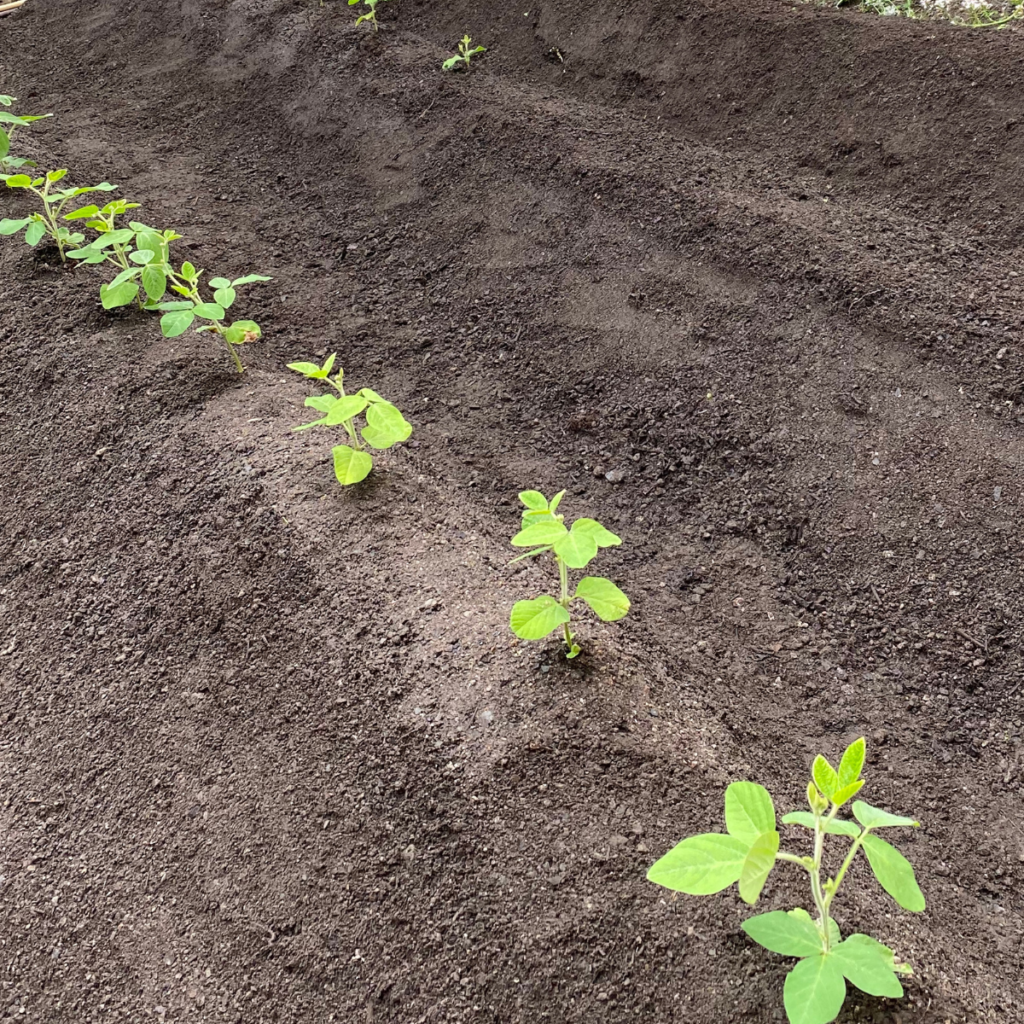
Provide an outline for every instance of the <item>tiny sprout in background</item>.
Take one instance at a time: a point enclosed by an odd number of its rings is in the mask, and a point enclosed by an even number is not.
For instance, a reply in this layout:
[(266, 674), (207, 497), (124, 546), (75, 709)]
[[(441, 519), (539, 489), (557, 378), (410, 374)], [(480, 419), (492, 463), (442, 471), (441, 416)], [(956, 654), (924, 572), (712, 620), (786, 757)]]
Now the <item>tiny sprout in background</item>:
[(354, 6), (362, 2), (369, 9), (368, 13), (361, 14), (354, 23), (358, 26), (365, 21), (369, 21), (372, 25), (375, 32), (379, 30), (376, 12), (377, 4), (382, 0), (348, 0), (348, 6)]
[(471, 60), (474, 56), (486, 52), (486, 48), (482, 46), (472, 47), (472, 41), (470, 35), (465, 35), (460, 42), (458, 47), (459, 53), (444, 61), (442, 67), (446, 71), (454, 71), (461, 65), (463, 70), (469, 70)]

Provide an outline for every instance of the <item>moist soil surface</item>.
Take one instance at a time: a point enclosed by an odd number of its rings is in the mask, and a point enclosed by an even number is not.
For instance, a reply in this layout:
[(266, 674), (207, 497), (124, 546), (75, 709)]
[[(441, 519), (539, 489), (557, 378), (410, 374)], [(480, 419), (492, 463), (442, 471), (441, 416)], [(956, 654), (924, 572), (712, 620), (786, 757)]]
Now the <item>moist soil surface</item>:
[[(738, 894), (678, 898), (644, 880), (647, 866), (686, 834), (721, 829), (723, 787), (740, 777), (768, 785), (781, 811), (801, 806), (811, 759), (867, 735), (866, 799), (923, 821), (895, 839), (916, 866), (929, 906), (920, 916), (900, 911), (858, 862), (835, 908), (843, 932), (870, 931), (915, 966), (902, 1001), (851, 994), (839, 1020), (931, 1024), (1024, 1021), (1021, 594), (1024, 355), (1021, 342), (1022, 38), (758, 0), (573, 0), (560, 4), (385, 2), (376, 35), (345, 3), (298, 0), (30, 2), (0, 20), (0, 82), (25, 112), (57, 115), (21, 135), (29, 155), (83, 183), (115, 181), (148, 223), (181, 231), (176, 253), (215, 275), (272, 274), (242, 294), (235, 311), (263, 325), (241, 377), (207, 334), (164, 339), (152, 314), (101, 309), (95, 268), (63, 269), (54, 250), (4, 239), (0, 263), (0, 1019), (43, 1022), (684, 1022), (781, 1021), (785, 962), (745, 938)], [(507, 629), (510, 604), (557, 585), (545, 562), (508, 565), (522, 489), (565, 490), (564, 512), (597, 517), (624, 540), (593, 563), (631, 595), (632, 612), (619, 623), (580, 620), (581, 657), (567, 662), (555, 641), (519, 643)], [(285, 365), (337, 351), (352, 386), (371, 386), (402, 407), (416, 432), (350, 490), (333, 480), (330, 431), (291, 432), (316, 388)], [(797, 868), (779, 865), (760, 908), (807, 905)], [(463, 33), (489, 48), (466, 75), (439, 71)], [(805, 852), (806, 836), (787, 826), (783, 846)], [(3, 215), (24, 215), (22, 194), (7, 194)]]

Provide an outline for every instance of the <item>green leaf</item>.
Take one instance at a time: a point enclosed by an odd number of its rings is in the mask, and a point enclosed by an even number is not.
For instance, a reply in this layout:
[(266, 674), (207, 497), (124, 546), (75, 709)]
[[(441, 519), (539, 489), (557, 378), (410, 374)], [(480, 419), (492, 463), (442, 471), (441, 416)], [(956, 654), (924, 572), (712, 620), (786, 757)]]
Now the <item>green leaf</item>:
[(167, 248), (166, 244), (159, 234), (151, 229), (137, 230), (135, 242), (138, 250), (154, 252), (154, 261), (164, 263), (167, 258)]
[(511, 545), (518, 547), (532, 547), (549, 544), (553, 544), (568, 533), (564, 525), (556, 520), (548, 520), (534, 523), (526, 527), (512, 538)]
[[(110, 289), (118, 286), (124, 282), (135, 278), (142, 272), (137, 268), (129, 268), (118, 273), (107, 285)], [(187, 308), (191, 309), (191, 304), (182, 304)]]
[(67, 169), (58, 169), (46, 173), (46, 181), (53, 184), (62, 179), (67, 175), (68, 171)]
[(784, 956), (803, 957), (812, 956), (822, 952), (822, 939), (817, 928), (807, 913), (788, 912), (779, 910), (758, 915), (742, 922), (741, 927), (754, 941), (770, 951)]
[(548, 510), (551, 514), (555, 513), (566, 492), (564, 489), (554, 495), (548, 506)]
[(824, 756), (818, 755), (815, 759), (812, 766), (812, 776), (817, 787), (825, 797), (830, 798), (838, 787), (838, 775)]
[(899, 998), (903, 996), (903, 989), (894, 971), (894, 958), (893, 951), (867, 935), (854, 934), (832, 949), (831, 954), (844, 977), (862, 991), (876, 997)]
[(101, 303), (104, 309), (113, 309), (128, 305), (138, 296), (139, 288), (135, 282), (124, 282), (115, 286), (101, 285), (100, 290)]
[[(598, 545), (592, 534), (586, 530), (576, 530), (574, 523), (574, 527), (558, 539), (554, 546), (555, 553), (561, 557), (569, 568), (581, 569), (588, 565), (598, 552)], [(542, 523), (535, 525), (547, 525)]]
[(647, 873), (648, 880), (674, 891), (695, 895), (707, 895), (719, 892), (739, 880), (750, 845), (728, 835), (709, 833), (686, 838), (656, 862)]
[(33, 220), (26, 229), (25, 238), (26, 243), (31, 246), (35, 246), (42, 239), (46, 232), (45, 224), (40, 220)]
[(0, 220), (0, 236), (5, 236), (12, 235), (24, 228), (30, 223), (30, 218), (27, 217), (19, 220), (5, 219)]
[(516, 602), (511, 611), (510, 626), (513, 632), (523, 640), (538, 640), (544, 638), (560, 625), (570, 621), (570, 616), (567, 610), (550, 595), (543, 595), (535, 599)]
[(583, 599), (602, 621), (616, 621), (622, 618), (630, 611), (630, 600), (616, 585), (606, 578), (588, 576), (580, 580), (575, 592), (574, 599)]
[(236, 279), (229, 285), (234, 288), (251, 283), (260, 282), (264, 282), (272, 280), (273, 278), (256, 274), (252, 274)]
[(186, 331), (195, 319), (190, 307), (186, 310), (168, 312), (163, 315), (160, 322), (163, 336), (170, 338), (178, 336)]
[(232, 323), (227, 333), (233, 335), (237, 332), (241, 332), (241, 337), (232, 343), (239, 343), (251, 341), (258, 339), (262, 336), (261, 329), (257, 323), (251, 320), (239, 320)]
[(222, 277), (214, 277), (209, 280), (210, 287), (217, 289), (226, 288), (231, 286), (230, 280)]
[(163, 271), (159, 266), (147, 265), (142, 272), (141, 278), (143, 287), (150, 301), (157, 302), (162, 298), (166, 291), (167, 279)]
[(221, 287), (216, 290), (214, 294), (215, 301), (221, 306), (226, 309), (231, 307), (234, 302), (236, 297), (236, 293), (234, 289), (230, 287)]
[(839, 808), (860, 791), (864, 784), (864, 780), (860, 779), (847, 786), (838, 788), (832, 795), (832, 802)]
[(361, 431), (363, 439), (373, 448), (383, 450), (408, 439), (412, 432), (412, 427), (393, 404), (385, 402), (375, 402), (367, 406), (365, 414), (367, 425)]
[[(168, 301), (159, 303), (158, 309), (162, 311), (177, 311), (186, 310), (191, 311), (193, 307), (193, 303), (189, 301)], [(131, 273), (131, 271), (124, 271), (125, 274)]]
[(365, 452), (357, 451), (346, 444), (333, 447), (334, 467), (336, 477), (341, 484), (346, 486), (360, 482), (369, 474), (373, 467), (372, 457)]
[(541, 511), (546, 511), (549, 507), (546, 499), (540, 492), (533, 490), (528, 490), (519, 493), (519, 499), (529, 509)]
[[(829, 834), (858, 837), (862, 830), (852, 822), (839, 819), (834, 819), (825, 826), (825, 832)], [(781, 820), (784, 824), (798, 824), (812, 830), (814, 829), (814, 816), (810, 812), (800, 811), (794, 811), (785, 815)]]
[(455, 56), (444, 61), (442, 65), (443, 70), (449, 71), (454, 69), (454, 68), (463, 58), (459, 56)]
[[(325, 378), (330, 375), (336, 360), (336, 353), (332, 353), (327, 359), (321, 369)], [(370, 393), (368, 389), (362, 389), (366, 396), (372, 401), (377, 400), (382, 400), (374, 393)]]
[(838, 787), (843, 788), (853, 785), (859, 778), (864, 764), (866, 749), (866, 743), (864, 737), (860, 737), (848, 746), (842, 757), (838, 772)]
[(309, 362), (295, 362), (286, 365), (289, 369), (302, 374), (307, 377), (314, 378), (320, 376), (321, 369), (317, 364)]
[(3, 161), (7, 156), (10, 150), (10, 140), (7, 132), (0, 128), (0, 161)]
[(100, 237), (91, 242), (89, 248), (100, 250), (116, 245), (123, 245), (131, 241), (135, 236), (135, 232), (129, 229), (119, 229), (103, 233)]
[(153, 263), (156, 255), (152, 250), (146, 249), (136, 249), (128, 254), (130, 261), (138, 265), (144, 266)]
[(337, 400), (336, 396), (330, 395), (318, 395), (305, 398), (304, 406), (311, 407), (323, 413), (327, 413)]
[(779, 832), (772, 830), (764, 833), (757, 838), (749, 850), (742, 869), (739, 881), (739, 892), (742, 899), (750, 905), (756, 902), (775, 863), (780, 841)]
[(324, 425), (331, 426), (339, 425), (363, 411), (367, 404), (366, 400), (358, 395), (346, 395), (336, 400), (324, 421)]
[(787, 976), (784, 985), (784, 1004), (790, 1024), (829, 1024), (838, 1016), (846, 996), (846, 985), (838, 965), (832, 956), (820, 953), (804, 959), (797, 963)]
[(876, 878), (886, 892), (903, 908), (913, 912), (922, 912), (925, 908), (925, 901), (917, 882), (911, 864), (896, 848), (876, 836), (870, 834), (864, 837), (862, 847)]
[(68, 220), (73, 220), (84, 219), (90, 217), (95, 217), (100, 211), (98, 206), (94, 205), (87, 205), (64, 215), (63, 219)]
[(181, 265), (181, 276), (187, 281), (193, 281), (197, 279), (198, 273), (192, 262), (186, 261)]
[(609, 531), (594, 519), (584, 517), (576, 520), (572, 526), (572, 531), (579, 531), (588, 533), (593, 537), (599, 548), (621, 545), (621, 539)]
[(195, 315), (203, 319), (217, 321), (224, 319), (225, 315), (225, 311), (219, 304), (206, 302), (198, 303), (192, 308)]
[(5, 180), (7, 186), (13, 188), (26, 188), (32, 186), (33, 180), (29, 175), (21, 174), (7, 176)]
[(737, 781), (728, 786), (725, 795), (725, 820), (728, 833), (750, 846), (764, 834), (776, 829), (776, 817), (772, 799), (766, 788), (758, 784), (746, 781)]
[(852, 810), (855, 817), (865, 828), (872, 829), (883, 827), (909, 826), (916, 827), (921, 823), (912, 818), (895, 815), (866, 803), (862, 801), (856, 801), (853, 805)]
[(522, 560), (534, 557), (538, 555), (551, 550), (551, 546), (542, 546), (529, 551), (510, 560), (509, 565), (513, 564)]
[(86, 264), (93, 265), (105, 262), (106, 256), (103, 251), (98, 251), (87, 247), (85, 248), (71, 251), (66, 253), (68, 258), (82, 261)]

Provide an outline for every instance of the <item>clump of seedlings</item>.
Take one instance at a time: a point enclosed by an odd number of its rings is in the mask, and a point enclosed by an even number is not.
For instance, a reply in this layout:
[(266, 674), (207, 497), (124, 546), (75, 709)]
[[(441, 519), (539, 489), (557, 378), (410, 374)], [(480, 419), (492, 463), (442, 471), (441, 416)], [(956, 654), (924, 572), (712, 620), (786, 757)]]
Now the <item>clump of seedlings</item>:
[(471, 37), (466, 34), (458, 44), (458, 53), (443, 62), (442, 69), (446, 71), (452, 71), (460, 68), (465, 71), (469, 70), (471, 61), (474, 56), (486, 52), (486, 48), (482, 46), (473, 47)]
[(603, 577), (585, 576), (570, 594), (568, 570), (585, 568), (602, 548), (621, 545), (621, 539), (592, 518), (579, 518), (568, 528), (557, 510), (564, 495), (564, 489), (549, 501), (539, 491), (524, 491), (518, 496), (525, 506), (521, 530), (510, 540), (513, 546), (533, 549), (515, 558), (514, 562), (551, 552), (558, 568), (560, 588), (557, 597), (546, 594), (535, 598), (516, 602), (511, 612), (510, 625), (516, 636), (526, 640), (541, 640), (561, 627), (568, 658), (575, 658), (581, 651), (570, 628), (572, 620), (571, 608), (574, 602), (583, 601), (602, 621), (615, 621), (624, 617), (630, 609), (630, 599), (611, 581)]
[[(308, 397), (304, 404), (322, 413), (321, 418), (293, 429), (302, 430), (317, 426), (342, 426), (351, 443), (337, 445), (333, 449), (335, 475), (340, 484), (347, 486), (363, 481), (373, 468), (373, 460), (366, 448), (385, 450), (411, 437), (412, 428), (397, 407), (369, 388), (364, 388), (353, 394), (347, 394), (344, 387), (344, 372), (341, 367), (331, 376), (336, 360), (336, 353), (329, 356), (323, 366), (307, 362), (290, 363), (288, 367), (310, 379), (325, 381), (337, 394), (324, 394)], [(362, 414), (366, 425), (357, 430), (354, 418)]]
[(379, 30), (379, 25), (377, 19), (376, 9), (378, 4), (382, 0), (348, 0), (348, 6), (354, 6), (361, 3), (369, 9), (367, 13), (360, 15), (355, 22), (356, 26), (367, 21), (371, 23), (375, 32)]
[[(831, 907), (858, 853), (862, 852), (881, 887), (906, 911), (922, 912), (926, 904), (909, 861), (894, 847), (875, 833), (882, 828), (917, 826), (918, 822), (855, 800), (852, 805), (853, 821), (837, 814), (863, 788), (861, 773), (865, 758), (865, 742), (862, 737), (847, 747), (837, 770), (820, 754), (814, 761), (807, 791), (808, 811), (795, 811), (783, 816), (782, 823), (798, 825), (811, 831), (812, 852), (806, 856), (781, 850), (773, 802), (765, 787), (746, 781), (732, 783), (725, 792), (725, 833), (709, 833), (686, 838), (649, 868), (648, 879), (671, 890), (694, 895), (714, 894), (737, 882), (742, 900), (755, 904), (777, 860), (795, 864), (807, 872), (815, 916), (802, 907), (759, 914), (743, 922), (742, 928), (753, 940), (771, 952), (799, 959), (785, 979), (783, 997), (789, 1024), (828, 1024), (836, 1019), (845, 1001), (847, 981), (871, 996), (898, 998), (904, 994), (899, 976), (912, 974), (911, 967), (897, 960), (893, 950), (865, 934), (855, 933), (843, 938)], [(823, 873), (826, 836), (852, 839), (834, 875)]]
[[(52, 114), (38, 115), (15, 115), (8, 109), (0, 109), (0, 175), (7, 175), (24, 167), (35, 167), (36, 163), (28, 158), (12, 156), (10, 151), (17, 129), (27, 126), (33, 122), (49, 118)], [(9, 108), (16, 102), (16, 98), (8, 95), (0, 94), (0, 108)]]

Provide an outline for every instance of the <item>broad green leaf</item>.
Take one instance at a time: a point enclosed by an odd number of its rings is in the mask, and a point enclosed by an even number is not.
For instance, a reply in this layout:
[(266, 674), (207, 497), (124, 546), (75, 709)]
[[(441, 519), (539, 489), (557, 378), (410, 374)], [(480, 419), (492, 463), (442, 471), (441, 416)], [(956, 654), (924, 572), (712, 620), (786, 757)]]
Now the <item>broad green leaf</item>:
[(715, 833), (707, 833), (686, 838), (651, 866), (647, 874), (648, 880), (674, 891), (695, 895), (708, 895), (721, 891), (739, 880), (750, 845), (728, 835)]
[(302, 374), (307, 377), (315, 377), (319, 376), (321, 368), (315, 363), (307, 362), (295, 362), (286, 365), (289, 369)]
[(341, 484), (347, 486), (364, 480), (372, 469), (373, 465), (371, 456), (365, 452), (357, 451), (347, 445), (340, 445), (333, 448), (334, 466), (336, 477)]
[(166, 292), (167, 279), (163, 271), (159, 266), (148, 265), (142, 270), (141, 280), (147, 296), (151, 301), (158, 302)]
[(838, 772), (838, 788), (844, 788), (850, 786), (859, 780), (864, 763), (866, 750), (866, 743), (864, 737), (860, 737), (848, 746), (842, 757)]
[(800, 960), (786, 977), (784, 988), (784, 1004), (790, 1024), (830, 1024), (838, 1015), (845, 999), (846, 987), (842, 973), (832, 956), (820, 953)]
[(838, 787), (838, 775), (824, 756), (818, 755), (815, 759), (812, 766), (812, 776), (817, 787), (824, 796), (831, 799), (832, 795)]
[(366, 400), (357, 395), (349, 395), (339, 398), (332, 406), (324, 421), (324, 425), (331, 426), (339, 425), (363, 411), (367, 405)]
[(900, 998), (903, 994), (903, 988), (894, 971), (894, 958), (893, 951), (867, 935), (853, 934), (846, 940), (832, 948), (831, 954), (844, 977), (863, 992), (878, 997)]
[(101, 303), (104, 309), (113, 309), (128, 305), (138, 296), (139, 288), (135, 282), (124, 282), (115, 286), (101, 285), (100, 290)]
[(860, 791), (864, 784), (864, 780), (860, 779), (847, 786), (838, 788), (832, 795), (832, 802), (839, 808)]
[[(839, 819), (834, 819), (826, 825), (825, 830), (827, 834), (844, 835), (854, 837), (860, 835), (861, 830), (855, 823)], [(784, 824), (797, 824), (813, 830), (815, 826), (813, 813), (802, 811), (794, 811), (785, 815), (781, 820)]]
[[(136, 278), (141, 272), (139, 268), (129, 268), (118, 273), (107, 285), (110, 289), (118, 286), (124, 282)], [(183, 308), (191, 309), (191, 303), (182, 304)]]
[(42, 239), (46, 232), (44, 223), (40, 220), (33, 220), (26, 229), (25, 240), (28, 245), (35, 246)]
[(585, 530), (576, 530), (575, 526), (557, 540), (554, 545), (555, 553), (561, 557), (569, 568), (582, 569), (598, 554), (598, 545), (592, 534)]
[(30, 223), (30, 218), (27, 217), (19, 220), (5, 219), (0, 220), (0, 236), (12, 235), (24, 228)]
[(758, 784), (746, 781), (737, 781), (728, 786), (725, 795), (725, 817), (727, 832), (750, 846), (762, 835), (776, 829), (776, 817), (772, 799), (766, 788)]
[(249, 341), (259, 339), (262, 335), (261, 329), (257, 323), (251, 320), (240, 320), (232, 322), (231, 330), (240, 329), (246, 337), (242, 340)]
[(94, 205), (87, 205), (64, 215), (63, 219), (68, 220), (72, 220), (83, 219), (96, 216), (100, 212), (98, 206)]
[(194, 316), (190, 308), (186, 310), (168, 312), (163, 315), (160, 322), (163, 336), (169, 338), (178, 336), (187, 330), (194, 320)]
[(264, 282), (272, 280), (273, 278), (256, 274), (252, 274), (233, 280), (229, 285), (234, 288), (251, 283), (258, 282)]
[(739, 892), (742, 899), (750, 905), (756, 902), (775, 863), (780, 841), (779, 833), (773, 829), (758, 837), (750, 848), (744, 863), (739, 881)]
[(856, 801), (852, 807), (853, 814), (864, 827), (871, 829), (882, 827), (908, 826), (917, 827), (920, 823), (914, 819), (907, 817), (899, 816), (873, 806), (862, 801)]
[(90, 244), (89, 248), (99, 249), (101, 250), (114, 245), (123, 245), (131, 241), (135, 236), (135, 232), (129, 229), (117, 229), (102, 234)]
[(58, 169), (53, 171), (47, 172), (46, 178), (49, 183), (55, 183), (63, 178), (67, 175), (68, 171), (67, 169)]
[(231, 286), (230, 280), (222, 277), (214, 277), (209, 280), (210, 287), (217, 289), (226, 288)]
[(358, 393), (372, 402), (384, 402), (387, 401), (381, 397), (377, 392), (370, 388), (364, 386)]
[(236, 297), (236, 293), (234, 289), (229, 286), (224, 288), (219, 288), (215, 291), (214, 296), (215, 301), (225, 309), (230, 308), (233, 304)]
[(8, 187), (15, 188), (26, 188), (32, 186), (34, 180), (28, 175), (21, 174), (17, 175), (11, 175), (6, 177), (5, 182)]
[(532, 547), (554, 543), (566, 535), (568, 531), (563, 524), (554, 519), (534, 523), (526, 527), (512, 538), (511, 545), (518, 547)]
[(566, 492), (564, 489), (554, 495), (548, 506), (548, 510), (551, 514), (555, 513)]
[(385, 402), (375, 402), (367, 407), (365, 413), (367, 424), (361, 431), (363, 439), (373, 448), (383, 450), (408, 439), (412, 432), (412, 427), (393, 404)]
[(154, 252), (154, 260), (161, 262), (166, 261), (167, 255), (166, 244), (158, 233), (150, 229), (137, 230), (135, 243), (138, 250)]
[(540, 492), (532, 490), (528, 490), (519, 493), (519, 500), (530, 509), (537, 510), (548, 510), (548, 503), (544, 496)]
[(104, 262), (107, 258), (104, 252), (87, 248), (72, 251), (66, 253), (68, 258), (78, 260), (86, 264), (93, 265)]
[(319, 395), (317, 396), (310, 396), (305, 399), (304, 405), (315, 409), (323, 413), (328, 412), (331, 407), (338, 399), (332, 395)]
[(181, 267), (181, 276), (187, 281), (194, 281), (198, 276), (198, 272), (192, 263), (186, 260)]
[(622, 618), (630, 611), (630, 600), (616, 585), (606, 578), (588, 576), (579, 580), (574, 597), (585, 601), (598, 617), (603, 621), (616, 621)]
[[(193, 307), (193, 303), (189, 301), (168, 301), (159, 303), (158, 309), (162, 311), (177, 311), (186, 310), (191, 311)], [(123, 273), (129, 273), (129, 270)]]
[(758, 915), (742, 922), (741, 927), (754, 941), (770, 951), (784, 956), (803, 957), (812, 956), (822, 952), (822, 939), (817, 928), (805, 910), (801, 915), (794, 911), (787, 912), (779, 910)]
[(544, 638), (560, 625), (570, 621), (570, 616), (567, 610), (550, 595), (543, 595), (534, 599), (515, 602), (511, 612), (510, 624), (512, 630), (519, 638), (527, 640), (538, 640)]
[(599, 548), (621, 545), (621, 538), (609, 531), (594, 519), (584, 517), (576, 520), (571, 527), (573, 531), (585, 532), (592, 535)]
[(870, 834), (864, 837), (862, 847), (876, 878), (886, 892), (903, 908), (913, 912), (922, 912), (925, 908), (925, 900), (917, 883), (911, 864), (896, 848), (876, 836)]
[(137, 265), (145, 266), (153, 263), (156, 256), (153, 250), (147, 249), (137, 249), (129, 253), (129, 260)]
[(194, 314), (200, 318), (215, 321), (223, 320), (225, 316), (225, 311), (219, 304), (204, 302), (195, 304), (193, 310)]
[[(332, 353), (327, 359), (321, 369), (325, 378), (330, 375), (336, 360), (336, 353)], [(369, 389), (362, 389), (366, 396), (372, 401), (381, 400), (375, 393), (370, 393)]]

